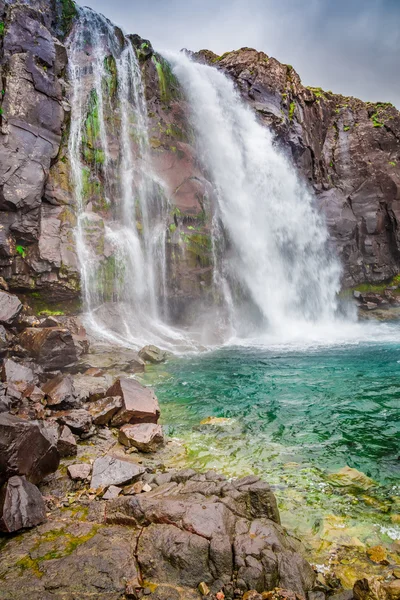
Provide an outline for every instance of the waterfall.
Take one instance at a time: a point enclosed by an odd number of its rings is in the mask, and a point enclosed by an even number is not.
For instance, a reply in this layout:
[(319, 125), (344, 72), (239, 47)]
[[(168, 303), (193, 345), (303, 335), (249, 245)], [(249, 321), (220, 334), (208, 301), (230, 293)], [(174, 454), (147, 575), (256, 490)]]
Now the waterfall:
[(79, 8), (79, 17), (68, 40), (71, 114), (69, 149), (72, 183), (77, 211), (76, 242), (77, 252), (80, 263), (83, 294), (89, 327), (100, 337), (109, 341), (135, 347), (156, 342), (164, 347), (178, 343), (182, 335), (163, 324), (167, 313), (166, 292), (166, 259), (165, 255), (168, 205), (162, 182), (154, 174), (149, 156), (147, 109), (140, 68), (132, 43), (104, 17), (87, 8)]
[(333, 322), (337, 311), (337, 293), (340, 288), (340, 268), (333, 252), (329, 250), (327, 228), (314, 206), (312, 195), (298, 177), (295, 168), (275, 143), (272, 133), (258, 122), (254, 112), (243, 103), (231, 80), (216, 68), (195, 62), (183, 53), (165, 53), (186, 95), (190, 106), (192, 123), (197, 135), (198, 152), (214, 185), (218, 204), (217, 211), (220, 227), (213, 227), (214, 235), (224, 235), (228, 239), (229, 250), (217, 262), (219, 285), (225, 291), (226, 305), (232, 314), (230, 319), (239, 335), (251, 335), (257, 330), (281, 335), (294, 329), (306, 329), (314, 324)]

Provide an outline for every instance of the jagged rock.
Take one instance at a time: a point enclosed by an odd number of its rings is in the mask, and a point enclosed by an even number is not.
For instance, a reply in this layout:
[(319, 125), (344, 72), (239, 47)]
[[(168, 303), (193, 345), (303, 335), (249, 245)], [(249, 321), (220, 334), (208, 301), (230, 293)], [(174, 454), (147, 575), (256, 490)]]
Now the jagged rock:
[(107, 490), (103, 496), (102, 495), (103, 500), (111, 500), (117, 498), (120, 494), (122, 490), (122, 488), (115, 486), (111, 485)]
[(19, 339), (20, 345), (27, 350), (29, 356), (38, 362), (46, 371), (61, 369), (74, 364), (78, 358), (75, 345), (70, 331), (66, 329), (56, 328), (27, 328), (21, 335)]
[(46, 400), (48, 406), (58, 406), (62, 404), (66, 406), (70, 406), (76, 404), (74, 385), (71, 375), (63, 375), (61, 374), (46, 382), (42, 387), (42, 391), (44, 392)]
[(27, 421), (3, 412), (0, 416), (0, 484), (13, 475), (25, 475), (29, 481), (35, 484), (39, 483), (49, 474), (57, 470), (59, 463), (59, 453), (55, 445), (38, 422)]
[(18, 363), (10, 359), (5, 359), (1, 371), (1, 379), (8, 384), (13, 384), (21, 392), (25, 392), (31, 385), (33, 388), (38, 379), (32, 367), (23, 363)]
[[(274, 514), (275, 522), (268, 518), (269, 509), (266, 505), (265, 496), (267, 488), (271, 497), (267, 506), (277, 505), (269, 486), (254, 476), (231, 482), (211, 472), (203, 475), (196, 474), (179, 484), (172, 480), (145, 494), (127, 495), (108, 502), (105, 517), (108, 523), (124, 523), (142, 528), (137, 547), (137, 556), (143, 578), (157, 584), (177, 585), (195, 589), (203, 581), (214, 593), (233, 580), (233, 574), (237, 572), (237, 586), (243, 593), (253, 589), (259, 593), (279, 587), (285, 588), (305, 597), (314, 584), (315, 574), (306, 561), (298, 554), (299, 542), (289, 536), (279, 524), (279, 514)], [(179, 480), (179, 473), (174, 473), (171, 478)]]
[(22, 304), (17, 296), (8, 293), (0, 290), (0, 324), (11, 325), (17, 318), (22, 309)]
[(83, 481), (88, 479), (90, 475), (93, 467), (89, 464), (82, 463), (78, 464), (70, 465), (67, 470), (70, 478), (75, 481)]
[(92, 418), (89, 412), (84, 409), (75, 409), (71, 410), (58, 412), (56, 417), (58, 422), (69, 427), (74, 434), (81, 435), (87, 433), (91, 430), (92, 422)]
[(142, 348), (139, 352), (139, 357), (146, 362), (154, 363), (156, 364), (164, 362), (167, 359), (168, 353), (153, 345), (149, 345)]
[(89, 411), (93, 419), (93, 423), (96, 425), (107, 425), (111, 420), (118, 410), (120, 410), (123, 404), (121, 397), (118, 396), (114, 397), (107, 397), (92, 403), (89, 407)]
[(119, 426), (128, 423), (157, 423), (160, 413), (160, 411), (157, 399), (153, 391), (143, 386), (134, 379), (124, 378), (119, 378), (107, 392), (107, 396), (120, 396), (123, 401), (123, 406), (113, 418), (111, 423), (115, 426)]
[(140, 476), (144, 472), (143, 468), (134, 463), (117, 459), (110, 456), (106, 456), (99, 458), (94, 462), (91, 483), (91, 488), (95, 489), (107, 487), (113, 485), (117, 486), (129, 483)]
[(12, 533), (24, 528), (29, 528), (34, 527), (42, 523), (46, 520), (46, 510), (44, 500), (38, 488), (23, 477), (17, 476), (13, 476), (4, 485), (0, 492), (0, 531), (8, 533)]
[(0, 357), (1, 357), (5, 356), (11, 345), (12, 344), (13, 336), (10, 331), (7, 331), (5, 327), (2, 325), (0, 325)]
[(148, 423), (141, 423), (143, 424), (130, 425), (130, 424), (122, 426), (119, 432), (119, 442), (128, 447), (134, 447), (143, 452), (155, 452), (164, 443), (164, 439), (162, 429), (160, 425)]
[(74, 385), (76, 397), (85, 402), (88, 401), (93, 402), (102, 399), (106, 396), (108, 390), (112, 384), (113, 380), (112, 376), (105, 374), (103, 374), (96, 376), (85, 374), (79, 374), (74, 376)]
[(44, 399), (45, 394), (44, 393), (41, 388), (38, 387), (34, 385), (29, 385), (25, 390), (24, 392), (24, 396), (30, 400), (35, 403), (41, 403)]
[(68, 426), (62, 426), (57, 443), (57, 448), (61, 457), (69, 457), (77, 455), (77, 443), (75, 438)]

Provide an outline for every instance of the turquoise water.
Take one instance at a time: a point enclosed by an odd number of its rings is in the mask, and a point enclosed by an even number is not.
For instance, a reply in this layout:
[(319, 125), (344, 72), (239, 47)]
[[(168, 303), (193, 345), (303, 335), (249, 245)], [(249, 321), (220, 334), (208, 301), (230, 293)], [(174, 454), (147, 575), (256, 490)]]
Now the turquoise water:
[[(354, 548), (382, 543), (390, 550), (395, 540), (400, 538), (400, 526), (396, 520), (400, 510), (400, 344), (392, 341), (300, 350), (232, 347), (184, 358), (174, 359), (155, 371), (156, 389), (161, 405), (163, 422), (169, 436), (179, 439), (185, 449), (181, 461), (197, 468), (222, 470), (232, 477), (255, 471), (272, 484), (279, 500), (283, 523), (290, 529), (308, 540), (316, 558), (324, 560), (346, 540), (347, 548)], [(347, 465), (362, 472), (376, 482), (369, 490), (334, 487), (328, 475)], [(216, 416), (227, 420), (202, 425), (201, 420)]]

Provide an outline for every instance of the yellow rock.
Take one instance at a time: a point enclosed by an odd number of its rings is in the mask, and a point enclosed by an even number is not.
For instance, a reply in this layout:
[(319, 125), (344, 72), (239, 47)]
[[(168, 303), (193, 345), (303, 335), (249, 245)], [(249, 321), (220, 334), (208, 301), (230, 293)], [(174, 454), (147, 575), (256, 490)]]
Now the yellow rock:
[(210, 591), (206, 583), (205, 582), (201, 582), (198, 587), (198, 589), (201, 595), (206, 596), (210, 593)]
[(400, 514), (392, 514), (391, 517), (391, 521), (396, 524), (400, 524)]
[(386, 551), (382, 546), (375, 546), (373, 547), (372, 547), (367, 550), (367, 554), (371, 561), (376, 562), (374, 563), (385, 565), (389, 564)]
[(223, 425), (228, 423), (232, 421), (232, 419), (220, 417), (213, 417), (211, 416), (204, 419), (199, 423), (202, 425)]
[(328, 475), (328, 479), (331, 484), (332, 485), (340, 487), (352, 487), (367, 490), (376, 485), (374, 481), (366, 475), (359, 471), (348, 466), (345, 466), (337, 472), (332, 474)]

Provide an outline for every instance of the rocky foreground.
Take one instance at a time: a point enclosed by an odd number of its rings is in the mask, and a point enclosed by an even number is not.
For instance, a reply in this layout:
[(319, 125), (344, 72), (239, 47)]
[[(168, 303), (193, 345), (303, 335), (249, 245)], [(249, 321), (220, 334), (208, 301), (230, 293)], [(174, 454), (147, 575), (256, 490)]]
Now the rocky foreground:
[(0, 405), (0, 599), (113, 599), (150, 597), (160, 600), (188, 600), (202, 597), (218, 599), (322, 600), (329, 595), (339, 600), (375, 598), (393, 600), (400, 597), (400, 583), (395, 571), (385, 578), (358, 581), (353, 591), (343, 592), (337, 579), (316, 573), (302, 556), (302, 545), (282, 527), (275, 498), (268, 484), (254, 476), (232, 481), (214, 472), (198, 473), (193, 470), (167, 470), (171, 442), (166, 444), (159, 421), (160, 411), (156, 395), (134, 378), (134, 373), (146, 369), (146, 362), (163, 362), (168, 356), (154, 347), (146, 347), (139, 353), (89, 352), (89, 339), (78, 317), (36, 317), (14, 296), (4, 291), (0, 293), (0, 326), (2, 331)]

